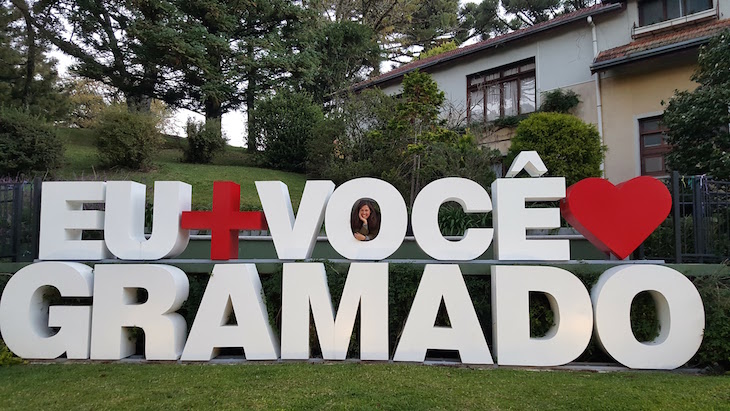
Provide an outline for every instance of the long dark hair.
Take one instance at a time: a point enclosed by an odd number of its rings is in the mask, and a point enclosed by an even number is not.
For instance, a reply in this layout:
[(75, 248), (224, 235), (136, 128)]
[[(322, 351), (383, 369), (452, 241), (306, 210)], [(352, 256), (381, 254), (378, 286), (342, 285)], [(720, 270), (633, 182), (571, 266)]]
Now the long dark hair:
[(366, 205), (370, 208), (371, 213), (367, 220), (368, 222), (368, 227), (371, 231), (379, 229), (380, 220), (379, 215), (379, 211), (375, 207), (374, 201), (367, 199), (360, 199), (357, 203), (353, 209), (351, 215), (351, 227), (354, 232), (359, 230), (362, 226), (362, 222), (359, 217), (359, 212), (362, 207)]

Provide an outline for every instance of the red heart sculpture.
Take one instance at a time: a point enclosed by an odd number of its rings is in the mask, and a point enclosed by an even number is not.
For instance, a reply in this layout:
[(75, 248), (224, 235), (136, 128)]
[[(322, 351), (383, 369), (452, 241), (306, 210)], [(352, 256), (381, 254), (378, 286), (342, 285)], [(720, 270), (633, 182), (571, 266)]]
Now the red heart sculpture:
[(567, 222), (603, 252), (609, 252), (621, 259), (628, 257), (666, 218), (671, 208), (672, 200), (670, 193), (663, 183), (653, 177), (640, 176), (615, 186), (607, 180), (599, 178), (590, 178), (582, 180), (568, 188), (560, 206), (562, 215)]

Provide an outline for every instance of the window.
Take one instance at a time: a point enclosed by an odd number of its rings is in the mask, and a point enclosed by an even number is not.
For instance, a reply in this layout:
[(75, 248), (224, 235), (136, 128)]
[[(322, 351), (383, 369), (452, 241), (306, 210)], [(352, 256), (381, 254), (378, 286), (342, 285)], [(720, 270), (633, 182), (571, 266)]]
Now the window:
[(502, 117), (534, 112), (536, 108), (536, 100), (535, 63), (533, 58), (516, 64), (468, 76), (467, 80), (468, 120), (474, 122), (492, 121)]
[(674, 19), (707, 10), (713, 8), (713, 0), (647, 0), (639, 3), (639, 25), (644, 26), (653, 24), (668, 20)]
[(667, 138), (666, 134), (667, 128), (663, 125), (661, 116), (639, 119), (639, 135), (641, 166), (641, 175), (660, 176), (668, 175), (669, 171), (666, 165), (665, 156), (672, 148), (667, 142)]

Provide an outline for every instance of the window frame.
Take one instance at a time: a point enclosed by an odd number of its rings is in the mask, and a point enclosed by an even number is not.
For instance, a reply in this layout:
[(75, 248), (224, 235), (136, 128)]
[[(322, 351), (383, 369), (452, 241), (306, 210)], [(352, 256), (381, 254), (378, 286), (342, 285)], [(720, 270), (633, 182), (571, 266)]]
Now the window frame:
[[(715, 7), (714, 0), (705, 0), (709, 3), (709, 7), (705, 9), (691, 13), (685, 13), (688, 8), (687, 3), (688, 0), (660, 0), (662, 7), (662, 20), (651, 23), (646, 23), (644, 20), (644, 16), (642, 10), (642, 4), (647, 4), (649, 1), (641, 1), (637, 3), (637, 7), (639, 23), (639, 27), (644, 27), (656, 24), (660, 24), (664, 22), (689, 16), (709, 10), (711, 10)], [(675, 1), (679, 3), (679, 9), (680, 13), (678, 17), (668, 18), (668, 1)]]
[[(640, 166), (640, 175), (644, 175), (657, 177), (666, 176), (670, 174), (666, 161), (666, 156), (671, 150), (671, 146), (667, 141), (667, 135), (668, 129), (662, 122), (663, 115), (657, 115), (638, 119), (639, 154)], [(663, 169), (661, 171), (651, 172), (646, 171), (645, 158), (655, 158), (661, 156)], [(662, 141), (658, 146), (649, 147), (645, 147), (644, 138), (648, 136), (656, 135), (661, 133)], [(646, 130), (643, 125), (652, 121), (659, 121), (657, 129)]]
[[(533, 111), (528, 111), (531, 113), (537, 111), (537, 98), (536, 67), (535, 58), (533, 57), (510, 64), (472, 74), (466, 76), (467, 90), (467, 123), (495, 121), (487, 119), (488, 111), (487, 107), (489, 86), (499, 84), (500, 100), (499, 115), (497, 118), (505, 118), (505, 84), (510, 82), (515, 81), (517, 86), (517, 99), (514, 103), (518, 115), (527, 113), (522, 111), (521, 99), (522, 91), (522, 80), (532, 78), (535, 83), (533, 99), (535, 107)], [(472, 93), (482, 91), (482, 119), (472, 119)], [(476, 84), (472, 84), (472, 81), (481, 77), (485, 79)], [(503, 73), (516, 69), (516, 73), (506, 75)], [(497, 78), (489, 80), (486, 77), (497, 75)], [(533, 65), (526, 69), (525, 66)]]

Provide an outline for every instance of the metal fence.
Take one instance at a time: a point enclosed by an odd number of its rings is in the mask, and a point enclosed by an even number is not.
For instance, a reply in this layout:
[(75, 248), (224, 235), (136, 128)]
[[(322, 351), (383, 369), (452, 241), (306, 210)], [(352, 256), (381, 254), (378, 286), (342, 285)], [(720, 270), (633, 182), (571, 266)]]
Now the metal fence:
[(0, 259), (16, 261), (31, 261), (38, 257), (38, 246), (40, 215), (40, 201), (41, 179), (37, 178), (31, 182), (27, 181), (17, 182), (0, 182)]
[(716, 181), (704, 176), (681, 176), (675, 172), (670, 178), (664, 180), (672, 194), (673, 208), (668, 218), (647, 240), (639, 251), (639, 258), (656, 259), (663, 259), (669, 262), (684, 263), (715, 263), (724, 261), (730, 258), (730, 182)]

